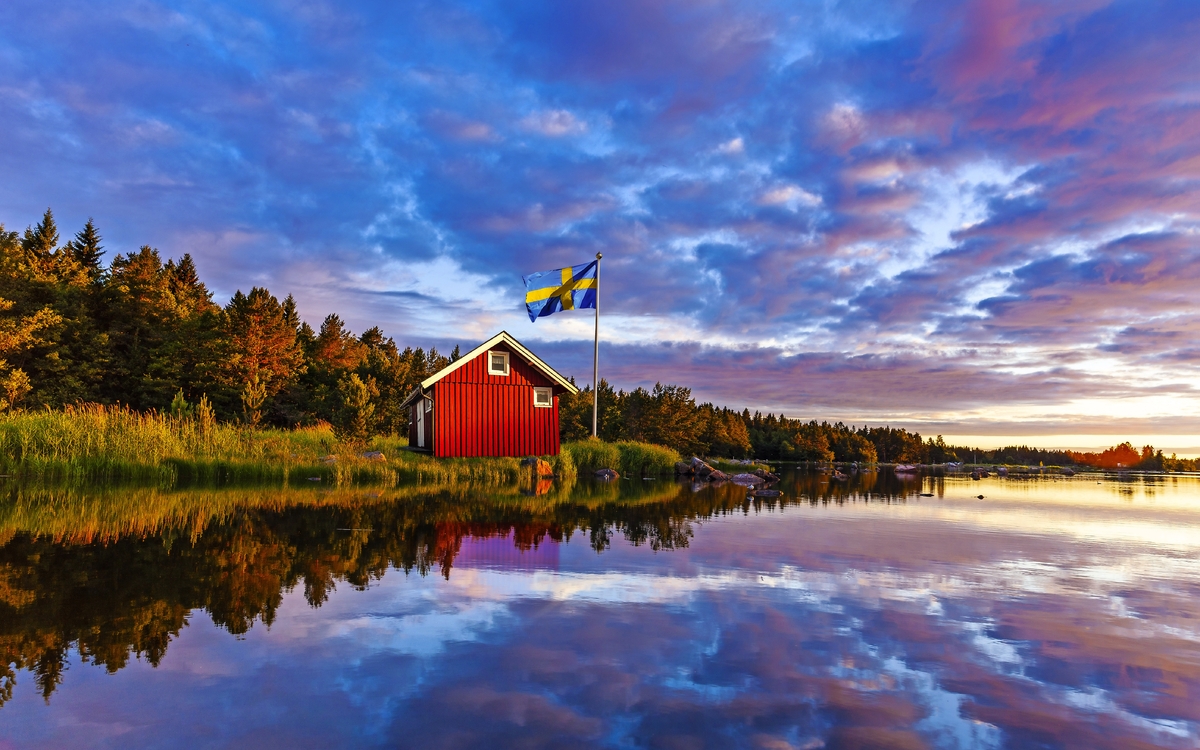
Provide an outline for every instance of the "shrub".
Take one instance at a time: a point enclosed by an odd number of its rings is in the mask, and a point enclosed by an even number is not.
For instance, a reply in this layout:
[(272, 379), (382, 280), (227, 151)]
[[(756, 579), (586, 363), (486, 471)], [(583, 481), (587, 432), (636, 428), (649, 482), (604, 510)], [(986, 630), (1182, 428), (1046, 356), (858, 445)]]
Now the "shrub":
[(620, 470), (623, 474), (634, 475), (668, 474), (673, 473), (676, 462), (681, 460), (680, 454), (675, 450), (659, 445), (637, 442), (617, 442), (616, 446), (620, 455)]
[(593, 472), (605, 468), (613, 468), (624, 474), (631, 475), (654, 474), (669, 474), (673, 472), (675, 463), (681, 459), (680, 455), (672, 449), (653, 444), (629, 441), (614, 443), (608, 443), (592, 438), (586, 440), (562, 444), (562, 452), (570, 454), (573, 462), (579, 472)]
[(604, 442), (595, 438), (589, 438), (585, 440), (566, 443), (561, 446), (561, 452), (570, 453), (573, 463), (579, 472), (593, 472), (605, 468), (617, 468), (620, 464), (620, 452), (614, 444)]

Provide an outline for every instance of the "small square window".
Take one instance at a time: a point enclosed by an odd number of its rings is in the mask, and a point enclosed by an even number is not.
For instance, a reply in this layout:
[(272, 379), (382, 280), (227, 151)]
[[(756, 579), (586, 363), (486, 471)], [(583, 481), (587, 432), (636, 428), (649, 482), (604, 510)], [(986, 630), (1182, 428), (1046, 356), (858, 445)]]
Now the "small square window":
[(427, 413), (431, 412), (433, 404), (432, 399), (426, 398), (422, 400), (424, 400), (424, 411)]
[(506, 376), (510, 375), (509, 358), (509, 352), (488, 351), (488, 374)]
[(546, 387), (534, 387), (534, 407), (548, 408), (553, 406), (553, 395), (552, 388)]

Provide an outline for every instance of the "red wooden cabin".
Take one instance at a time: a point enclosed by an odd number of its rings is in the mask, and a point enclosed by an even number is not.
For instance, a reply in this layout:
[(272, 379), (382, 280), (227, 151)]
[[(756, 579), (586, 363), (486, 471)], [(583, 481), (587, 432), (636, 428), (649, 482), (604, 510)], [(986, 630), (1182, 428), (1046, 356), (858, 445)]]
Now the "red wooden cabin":
[(401, 405), (410, 409), (409, 444), (441, 457), (557, 455), (559, 451), (559, 396), (565, 393), (576, 394), (578, 389), (506, 332), (501, 332), (420, 383)]

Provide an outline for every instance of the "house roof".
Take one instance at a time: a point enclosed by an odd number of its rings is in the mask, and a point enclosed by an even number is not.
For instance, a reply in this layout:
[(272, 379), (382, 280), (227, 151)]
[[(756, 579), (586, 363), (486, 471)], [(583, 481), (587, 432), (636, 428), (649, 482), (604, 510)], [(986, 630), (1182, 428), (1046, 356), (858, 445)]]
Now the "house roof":
[(499, 343), (504, 343), (516, 354), (556, 384), (562, 387), (572, 394), (578, 393), (578, 388), (538, 357), (504, 330), (468, 352), (455, 361), (422, 381), (419, 385), (402, 403), (401, 407), (409, 405), (435, 383), (493, 347)]

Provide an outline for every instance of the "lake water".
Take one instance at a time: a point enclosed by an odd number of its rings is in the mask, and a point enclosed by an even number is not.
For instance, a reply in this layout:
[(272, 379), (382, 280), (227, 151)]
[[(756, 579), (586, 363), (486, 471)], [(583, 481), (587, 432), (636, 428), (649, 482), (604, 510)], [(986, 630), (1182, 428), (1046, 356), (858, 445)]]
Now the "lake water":
[(515, 491), (138, 491), (99, 493), (9, 489), (0, 511), (0, 646), (8, 666), (0, 712), (0, 747), (354, 747), (1139, 748), (1200, 747), (1200, 481), (1193, 477), (985, 479), (862, 475), (843, 485), (818, 474), (791, 473), (782, 481), (783, 501), (748, 502), (740, 489), (625, 480), (539, 495)]

